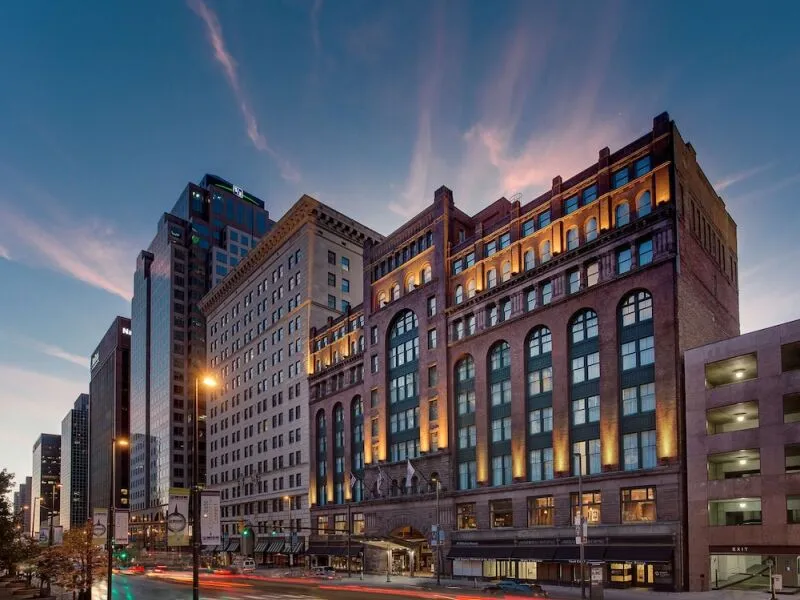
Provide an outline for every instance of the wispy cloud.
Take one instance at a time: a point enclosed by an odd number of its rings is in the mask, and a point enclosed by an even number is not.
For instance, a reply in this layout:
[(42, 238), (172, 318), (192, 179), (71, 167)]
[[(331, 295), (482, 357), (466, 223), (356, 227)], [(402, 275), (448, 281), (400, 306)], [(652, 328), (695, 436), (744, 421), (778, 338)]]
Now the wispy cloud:
[(769, 198), (769, 196), (794, 184), (800, 180), (800, 173), (795, 173), (787, 177), (773, 182), (768, 186), (754, 190), (738, 196), (734, 196), (728, 199), (726, 203), (744, 203), (754, 199), (765, 200), (770, 200), (779, 201), (780, 197)]
[(59, 215), (54, 211), (47, 211), (48, 219), (32, 219), (0, 200), (0, 235), (9, 245), (7, 252), (14, 252), (16, 260), (57, 271), (129, 301), (132, 296), (132, 274), (137, 250), (137, 246), (108, 224), (94, 219), (85, 219), (79, 222)]
[(66, 361), (78, 366), (82, 367), (88, 371), (89, 365), (89, 361), (87, 357), (78, 354), (72, 353), (56, 345), (47, 343), (25, 336), (7, 332), (3, 332), (2, 337), (8, 340), (12, 340), (18, 344), (23, 345), (43, 354)]
[(766, 170), (772, 166), (771, 164), (766, 164), (732, 173), (726, 176), (713, 184), (713, 186), (718, 193), (720, 193), (726, 189), (758, 174)]
[(261, 130), (254, 111), (248, 98), (242, 87), (238, 73), (236, 61), (228, 49), (224, 38), (221, 25), (217, 16), (207, 5), (203, 0), (187, 0), (189, 6), (205, 23), (209, 40), (214, 51), (215, 58), (221, 65), (229, 85), (233, 92), (244, 120), (247, 134), (256, 149), (267, 153), (278, 165), (281, 175), (285, 180), (295, 183), (299, 182), (301, 177), (299, 171), (270, 145)]
[(321, 11), (323, 4), (323, 0), (314, 0), (310, 15), (311, 19), (311, 33), (312, 41), (317, 52), (321, 51), (321, 41), (319, 21)]
[(11, 260), (11, 256), (9, 250), (4, 246), (0, 245), (0, 259)]

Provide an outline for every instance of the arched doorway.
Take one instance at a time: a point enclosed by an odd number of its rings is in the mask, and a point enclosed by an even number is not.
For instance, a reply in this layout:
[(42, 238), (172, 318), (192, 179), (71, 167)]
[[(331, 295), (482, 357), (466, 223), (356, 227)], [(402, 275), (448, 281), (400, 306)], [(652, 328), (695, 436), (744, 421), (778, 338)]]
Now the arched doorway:
[(392, 552), (393, 562), (392, 571), (396, 573), (421, 574), (432, 574), (433, 555), (428, 538), (421, 532), (409, 525), (403, 525), (392, 530), (389, 537), (396, 544)]

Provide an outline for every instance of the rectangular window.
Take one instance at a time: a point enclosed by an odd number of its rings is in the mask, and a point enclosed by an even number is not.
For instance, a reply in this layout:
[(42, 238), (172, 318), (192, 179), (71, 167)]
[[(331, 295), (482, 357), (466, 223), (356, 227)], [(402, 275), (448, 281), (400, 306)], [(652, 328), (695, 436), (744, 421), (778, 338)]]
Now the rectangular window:
[(513, 482), (512, 477), (512, 466), (511, 455), (502, 455), (492, 457), (492, 486), (500, 486), (509, 485)]
[(592, 439), (573, 443), (573, 475), (577, 476), (578, 472), (582, 470), (582, 475), (593, 474), (597, 474), (601, 472), (601, 468), (600, 451), (601, 447), (599, 439)]
[(535, 230), (535, 223), (533, 219), (530, 219), (522, 223), (522, 236), (524, 237), (532, 234)]
[(637, 248), (638, 256), (637, 255), (638, 266), (643, 266), (651, 263), (653, 259), (653, 243), (651, 239), (640, 241)]
[(499, 239), (499, 249), (503, 249), (509, 246), (510, 244), (511, 239), (510, 237), (510, 233), (506, 232), (507, 233), (502, 234)]
[(535, 309), (537, 304), (537, 294), (536, 289), (527, 289), (525, 296), (526, 298), (526, 310), (531, 311)]
[(474, 390), (470, 390), (457, 393), (457, 409), (459, 415), (470, 414), (475, 412), (475, 394)]
[(592, 185), (582, 191), (582, 205), (586, 205), (594, 201), (597, 197), (597, 185)]
[(624, 248), (617, 251), (616, 255), (617, 271), (618, 274), (623, 274), (628, 272), (631, 270), (632, 258), (632, 253), (630, 248)]
[(498, 406), (510, 403), (511, 399), (511, 382), (509, 378), (500, 382), (491, 384), (491, 406)]
[(437, 330), (434, 328), (428, 330), (427, 335), (428, 349), (435, 349), (437, 346)]
[(541, 481), (553, 479), (553, 449), (551, 448), (536, 449), (529, 451), (529, 481)]
[(600, 374), (599, 353), (593, 353), (588, 355), (577, 357), (572, 360), (572, 383), (577, 384), (586, 381), (590, 381), (599, 378)]
[(529, 435), (535, 435), (552, 431), (553, 423), (553, 411), (552, 407), (547, 407), (533, 410), (528, 413), (529, 419)]
[(458, 530), (468, 530), (477, 529), (476, 507), (476, 503), (463, 503), (456, 505), (456, 524)]
[(458, 433), (458, 448), (463, 449), (474, 448), (476, 445), (476, 439), (477, 431), (475, 425), (471, 425), (469, 426), (464, 426), (459, 428)]
[(486, 244), (484, 251), (484, 256), (489, 257), (497, 252), (497, 240), (492, 240)]
[(623, 451), (624, 469), (628, 471), (653, 468), (656, 466), (656, 434), (655, 430), (650, 430), (623, 435)]
[(600, 403), (599, 396), (594, 395), (586, 398), (583, 398), (572, 401), (572, 425), (580, 425), (595, 422), (599, 422), (600, 418)]
[(554, 500), (553, 496), (542, 496), (528, 499), (528, 527), (543, 526), (552, 526), (555, 524), (554, 515)]
[(542, 304), (547, 305), (551, 302), (553, 293), (552, 288), (552, 282), (546, 282), (542, 284)]
[(649, 172), (651, 169), (650, 155), (637, 160), (634, 164), (634, 176), (637, 178)]
[(511, 440), (511, 417), (506, 417), (504, 418), (496, 419), (492, 420), (492, 441), (493, 443)]
[(348, 257), (342, 256), (341, 259), (341, 267), (343, 271), (349, 271), (350, 269), (350, 260)]
[(571, 197), (566, 199), (563, 206), (564, 210), (564, 215), (567, 215), (577, 210), (579, 206), (579, 199), (577, 195)]
[(332, 295), (328, 294), (328, 307), (331, 309), (335, 310), (336, 308), (336, 297)]
[(437, 387), (438, 383), (438, 373), (436, 364), (428, 367), (428, 387), (433, 388)]
[(371, 329), (371, 345), (374, 345), (378, 343), (378, 330), (377, 326), (372, 326)]
[(332, 251), (328, 251), (327, 256), (328, 260), (328, 264), (333, 265), (337, 264), (336, 263), (336, 256), (335, 252)]
[(568, 282), (568, 293), (572, 294), (577, 293), (580, 289), (580, 272), (577, 268), (573, 270), (569, 271), (567, 276)]
[(654, 340), (653, 336), (648, 336), (643, 338), (622, 344), (621, 348), (622, 368), (623, 371), (630, 370), (638, 367), (650, 365), (654, 363)]
[(655, 487), (644, 487), (640, 488), (625, 489), (621, 490), (621, 511), (623, 523), (644, 522), (652, 522), (656, 520), (656, 491)]
[(629, 179), (628, 168), (627, 166), (612, 174), (612, 189), (616, 189), (628, 183)]
[(350, 282), (347, 278), (342, 278), (341, 282), (342, 292), (349, 293), (350, 291)]
[(371, 357), (371, 373), (377, 373), (378, 371), (379, 366), (378, 355), (374, 353)]
[(549, 209), (539, 214), (537, 218), (538, 222), (538, 228), (540, 229), (549, 225), (551, 221), (551, 216)]
[(650, 412), (655, 410), (655, 398), (654, 383), (648, 383), (634, 387), (624, 388), (622, 392), (623, 415), (627, 416), (645, 412)]
[(528, 377), (528, 397), (551, 391), (552, 389), (552, 367), (547, 367), (542, 369), (529, 372)]
[(588, 492), (583, 492), (580, 503), (577, 492), (570, 495), (572, 511), (573, 523), (577, 523), (579, 515), (582, 513), (584, 518), (588, 524), (595, 525), (601, 523), (601, 492), (597, 491), (592, 491)]
[(379, 396), (378, 389), (372, 389), (370, 395), (370, 402), (371, 408), (376, 408), (379, 404)]
[(490, 510), (491, 528), (508, 528), (513, 527), (513, 507), (512, 500), (508, 499), (504, 499), (500, 500), (494, 500), (490, 501)]
[(429, 317), (435, 316), (437, 312), (436, 300), (436, 296), (432, 296), (427, 299), (427, 312)]
[(709, 526), (730, 526), (753, 525), (760, 525), (762, 521), (761, 502), (761, 498), (737, 498), (739, 499), (719, 500), (715, 500), (709, 501), (708, 506)]
[(459, 490), (475, 489), (477, 486), (476, 465), (476, 461), (467, 461), (459, 464)]
[(592, 262), (587, 264), (586, 268), (587, 270), (587, 287), (593, 286), (597, 284), (599, 280), (599, 262)]
[(796, 524), (800, 523), (800, 496), (786, 496), (787, 510), (787, 524)]

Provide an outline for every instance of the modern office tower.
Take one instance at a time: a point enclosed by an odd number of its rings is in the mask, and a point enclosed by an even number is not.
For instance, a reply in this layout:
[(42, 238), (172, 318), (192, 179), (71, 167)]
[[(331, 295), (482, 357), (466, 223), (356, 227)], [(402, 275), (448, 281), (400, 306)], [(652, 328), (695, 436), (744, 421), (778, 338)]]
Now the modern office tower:
[(42, 522), (47, 529), (52, 511), (54, 518), (54, 525), (60, 522), (55, 518), (60, 508), (60, 492), (59, 488), (61, 471), (61, 435), (42, 433), (36, 441), (33, 447), (33, 463), (31, 497), (31, 532), (35, 539), (39, 534)]
[(31, 476), (26, 476), (24, 483), (19, 483), (19, 512), (17, 513), (21, 523), (22, 531), (28, 534), (31, 534), (31, 516), (33, 508), (31, 500), (32, 478)]
[[(125, 317), (117, 316), (92, 354), (90, 363), (89, 442), (89, 515), (94, 508), (105, 508), (109, 506), (112, 448), (112, 439), (129, 440), (130, 436), (131, 337), (131, 320)], [(114, 492), (116, 507), (126, 509), (130, 507), (129, 489), (130, 485), (130, 448), (120, 444), (114, 449), (115, 475)]]
[(800, 470), (800, 319), (690, 350), (684, 355), (686, 402), (686, 460), (687, 464), (689, 589), (693, 591), (747, 589), (769, 591), (771, 574), (781, 575), (784, 590), (800, 586), (800, 526), (800, 488), (798, 477)]
[(294, 561), (303, 550), (308, 531), (308, 333), (311, 326), (322, 326), (331, 319), (350, 312), (350, 305), (361, 302), (363, 291), (362, 246), (383, 237), (307, 195), (302, 197), (261, 241), (245, 260), (200, 302), (207, 321), (207, 351), (210, 369), (218, 376), (219, 386), (211, 393), (207, 419), (209, 485), (221, 492), (224, 551), (254, 553), (262, 563), (285, 564), (291, 553)]
[[(684, 423), (681, 355), (684, 350), (739, 334), (736, 226), (697, 163), (695, 153), (665, 112), (654, 119), (651, 131), (616, 151), (600, 150), (597, 162), (568, 178), (554, 177), (551, 190), (523, 204), (500, 198), (473, 216), (458, 209), (450, 189), (439, 188), (432, 205), (381, 243), (365, 249), (365, 301), (361, 309), (366, 348), (350, 353), (352, 323), (342, 320), (314, 333), (311, 387), (311, 515), (318, 532), (310, 546), (314, 562), (342, 561), (349, 513), (353, 530), (363, 530), (362, 549), (368, 571), (435, 569), (460, 577), (510, 577), (573, 585), (582, 578), (574, 524), (581, 514), (588, 527), (585, 559), (604, 563), (604, 579), (612, 585), (680, 589), (685, 586), (686, 523), (683, 438)], [(432, 524), (444, 528), (443, 544), (432, 548)], [(348, 384), (348, 373), (363, 365), (363, 383)]]
[(89, 414), (89, 394), (80, 394), (73, 406), (62, 421), (60, 479), (62, 486), (60, 493), (59, 523), (65, 531), (73, 527), (83, 526), (89, 517), (88, 506), (89, 434), (88, 428)]
[[(272, 225), (263, 201), (222, 179), (207, 174), (199, 184), (188, 183), (172, 211), (161, 216), (155, 237), (147, 250), (139, 254), (134, 280), (131, 325), (132, 331), (130, 421), (130, 504), (133, 511), (134, 532), (151, 530), (155, 545), (164, 544), (163, 514), (171, 487), (189, 488), (192, 481), (191, 462), (192, 434), (191, 419), (194, 402), (195, 377), (206, 365), (205, 321), (196, 304), (229, 269), (246, 257)], [(200, 482), (205, 480), (205, 423), (200, 423)]]

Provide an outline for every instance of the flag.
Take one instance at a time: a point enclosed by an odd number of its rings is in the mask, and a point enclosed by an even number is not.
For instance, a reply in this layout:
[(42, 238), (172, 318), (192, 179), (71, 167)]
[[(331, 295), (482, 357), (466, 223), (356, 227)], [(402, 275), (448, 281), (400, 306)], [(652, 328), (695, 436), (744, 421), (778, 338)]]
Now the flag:
[(351, 489), (354, 488), (357, 482), (357, 478), (351, 470), (350, 475), (350, 485)]
[(376, 486), (378, 494), (378, 495), (382, 495), (382, 490), (384, 478), (384, 475), (382, 470), (379, 465), (378, 470), (377, 481)]
[(407, 459), (407, 470), (406, 483), (406, 487), (411, 487), (412, 483), (412, 479), (416, 472), (416, 471), (409, 459)]

